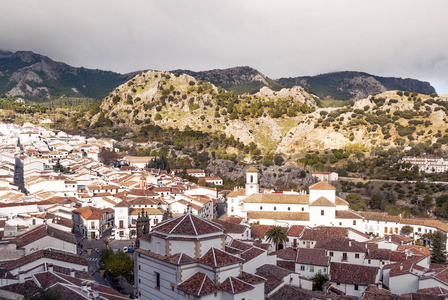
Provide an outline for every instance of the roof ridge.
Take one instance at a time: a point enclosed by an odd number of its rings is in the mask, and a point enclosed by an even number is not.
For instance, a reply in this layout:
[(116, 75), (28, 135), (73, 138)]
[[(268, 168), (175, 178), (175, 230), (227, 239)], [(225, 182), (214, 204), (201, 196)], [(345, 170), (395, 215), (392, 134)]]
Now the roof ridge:
[(197, 237), (198, 233), (196, 229), (196, 227), (192, 219), (191, 214), (190, 212), (188, 215), (191, 223), (193, 227), (194, 231)]
[(197, 293), (198, 297), (200, 294), (206, 279), (207, 275), (203, 273), (204, 277), (201, 285), (198, 291), (198, 295)]
[(214, 261), (215, 266), (217, 266), (216, 255), (214, 249), (216, 248), (212, 247), (212, 250)]
[(234, 294), (235, 293), (232, 280), (232, 278), (230, 275), (229, 279), (231, 286), (232, 290), (232, 294)]
[(168, 234), (171, 234), (183, 221), (187, 216), (188, 215), (182, 215), (184, 216), (180, 216), (179, 219), (182, 218), (182, 220), (177, 223), (169, 232)]

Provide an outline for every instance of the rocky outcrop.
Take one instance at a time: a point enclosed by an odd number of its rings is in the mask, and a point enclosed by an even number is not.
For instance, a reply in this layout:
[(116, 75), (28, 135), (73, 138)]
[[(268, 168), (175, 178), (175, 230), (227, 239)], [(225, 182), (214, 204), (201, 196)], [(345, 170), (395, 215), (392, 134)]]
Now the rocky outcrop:
[(104, 97), (117, 86), (128, 80), (133, 76), (125, 74), (119, 74), (113, 72), (72, 67), (64, 63), (54, 61), (45, 56), (34, 53), (30, 51), (19, 51), (14, 53), (6, 51), (0, 51), (0, 94), (4, 94), (8, 96), (20, 96), (32, 100), (44, 101), (45, 99), (65, 97), (85, 97), (99, 99)]

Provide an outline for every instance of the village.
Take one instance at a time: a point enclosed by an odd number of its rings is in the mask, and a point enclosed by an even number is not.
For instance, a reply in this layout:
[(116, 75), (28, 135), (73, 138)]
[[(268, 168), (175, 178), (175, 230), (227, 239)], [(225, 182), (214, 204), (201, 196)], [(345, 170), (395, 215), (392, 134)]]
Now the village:
[[(246, 185), (231, 191), (219, 191), (216, 187), (224, 184), (222, 179), (201, 169), (173, 170), (146, 168), (147, 163), (158, 157), (125, 156), (114, 166), (106, 166), (100, 161), (101, 151), (115, 151), (115, 140), (90, 138), (52, 131), (29, 123), (24, 125), (0, 124), (0, 295), (6, 299), (23, 299), (30, 293), (44, 289), (55, 289), (76, 299), (126, 299), (130, 296), (141, 299), (419, 299), (439, 299), (448, 297), (448, 271), (446, 264), (431, 263), (432, 249), (418, 242), (426, 234), (444, 233), (445, 251), (448, 223), (439, 220), (408, 218), (377, 212), (360, 212), (350, 209), (348, 202), (339, 196), (331, 182), (338, 179), (336, 173), (315, 172), (315, 182), (307, 190), (280, 192), (259, 187), (260, 172), (253, 167), (246, 168)], [(108, 278), (99, 271), (101, 251), (108, 248), (127, 253), (134, 261), (134, 284), (118, 292)], [(282, 230), (286, 237), (280, 244), (270, 238), (272, 230)], [(182, 178), (181, 173), (198, 178), (200, 185)]]

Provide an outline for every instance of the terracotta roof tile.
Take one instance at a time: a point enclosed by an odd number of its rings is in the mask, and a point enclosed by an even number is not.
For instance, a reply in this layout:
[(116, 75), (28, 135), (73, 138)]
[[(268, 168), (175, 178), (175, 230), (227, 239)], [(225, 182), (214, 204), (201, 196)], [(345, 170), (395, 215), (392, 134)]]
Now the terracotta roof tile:
[(244, 203), (270, 203), (275, 204), (273, 203), (284, 204), (309, 204), (309, 195), (297, 194), (291, 194), (269, 193), (262, 193), (264, 194), (255, 193), (244, 199)]
[(292, 248), (288, 247), (289, 248), (286, 248), (273, 252), (272, 255), (276, 255), (278, 260), (279, 259), (292, 261), (296, 261), (297, 251)]
[(291, 212), (269, 211), (248, 211), (247, 214), (247, 218), (253, 220), (265, 219), (278, 220), (282, 220), (303, 221), (309, 221), (309, 212)]
[(301, 240), (305, 240), (316, 241), (323, 240), (331, 238), (343, 238), (348, 237), (348, 229), (343, 227), (334, 227), (324, 226), (320, 226), (318, 227), (310, 228), (306, 228), (301, 238)]
[(326, 198), (322, 196), (316, 200), (311, 203), (310, 206), (326, 206), (332, 207), (336, 206), (336, 205)]
[(331, 281), (333, 282), (350, 284), (363, 285), (375, 284), (377, 280), (377, 275), (379, 271), (379, 267), (371, 267), (367, 266), (350, 264), (338, 263), (331, 263), (330, 268), (330, 273)]
[(246, 169), (246, 173), (249, 172), (257, 172), (258, 173), (259, 172), (256, 168), (252, 167), (250, 167), (247, 171)]
[(310, 186), (309, 189), (312, 190), (336, 190), (336, 188), (328, 183), (324, 181), (321, 181), (317, 183)]
[(223, 221), (224, 220), (213, 219), (212, 221), (221, 225), (224, 229), (227, 234), (234, 233), (241, 234), (245, 232), (249, 226), (237, 224), (229, 222)]
[(333, 238), (335, 239), (322, 240), (317, 242), (314, 248), (317, 249), (321, 249), (338, 251), (357, 252), (363, 253), (368, 251), (366, 250), (365, 244), (357, 242), (356, 241), (343, 238)]
[(242, 259), (238, 257), (220, 250), (212, 247), (212, 248), (205, 253), (198, 261), (199, 262), (210, 266), (217, 267), (222, 267), (228, 265), (230, 265), (242, 262)]
[(293, 225), (288, 229), (287, 234), (288, 236), (299, 237), (304, 233), (306, 226), (302, 225)]
[(221, 289), (226, 291), (232, 294), (237, 294), (248, 291), (252, 290), (255, 288), (253, 286), (237, 278), (233, 277), (228, 277), (220, 286)]
[(168, 235), (188, 235), (195, 236), (207, 234), (212, 233), (223, 233), (224, 230), (221, 225), (218, 224), (190, 213), (188, 213), (168, 220), (158, 224), (157, 226), (153, 228), (153, 232), (159, 232)]
[(297, 250), (296, 263), (300, 264), (304, 264), (320, 266), (329, 266), (330, 264), (330, 257), (326, 257), (326, 251), (323, 249), (300, 248), (299, 248)]
[(216, 292), (220, 290), (218, 286), (214, 284), (212, 280), (206, 275), (204, 273), (198, 272), (180, 284), (179, 284), (177, 288), (187, 293), (197, 296), (202, 296)]
[(264, 278), (253, 274), (249, 273), (243, 271), (241, 275), (236, 278), (238, 278), (250, 284), (256, 284), (261, 283), (266, 281)]

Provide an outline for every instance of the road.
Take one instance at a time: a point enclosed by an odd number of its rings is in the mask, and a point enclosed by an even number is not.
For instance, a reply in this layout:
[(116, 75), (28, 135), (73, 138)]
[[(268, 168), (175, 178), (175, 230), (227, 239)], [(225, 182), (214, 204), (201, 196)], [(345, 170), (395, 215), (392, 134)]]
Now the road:
[[(81, 243), (82, 247), (78, 247), (78, 253), (82, 257), (86, 259), (88, 263), (90, 272), (94, 272), (93, 277), (97, 282), (103, 285), (110, 286), (109, 282), (104, 279), (100, 274), (98, 270), (100, 255), (101, 251), (106, 245), (105, 241), (107, 241), (108, 237), (104, 237), (98, 240), (94, 239), (90, 241), (87, 239), (83, 239), (82, 235), (77, 231), (75, 231), (75, 236), (78, 243)], [(99, 251), (95, 251), (96, 248)]]
[(391, 183), (398, 184), (411, 183), (415, 183), (420, 182), (428, 184), (437, 184), (448, 185), (448, 182), (436, 181), (430, 181), (426, 180), (420, 181), (410, 181), (402, 180), (404, 181), (392, 180), (372, 179), (368, 179), (364, 180), (363, 178), (347, 177), (343, 177), (339, 176), (339, 180), (351, 181), (356, 182), (364, 182), (362, 183), (371, 182), (378, 182)]

